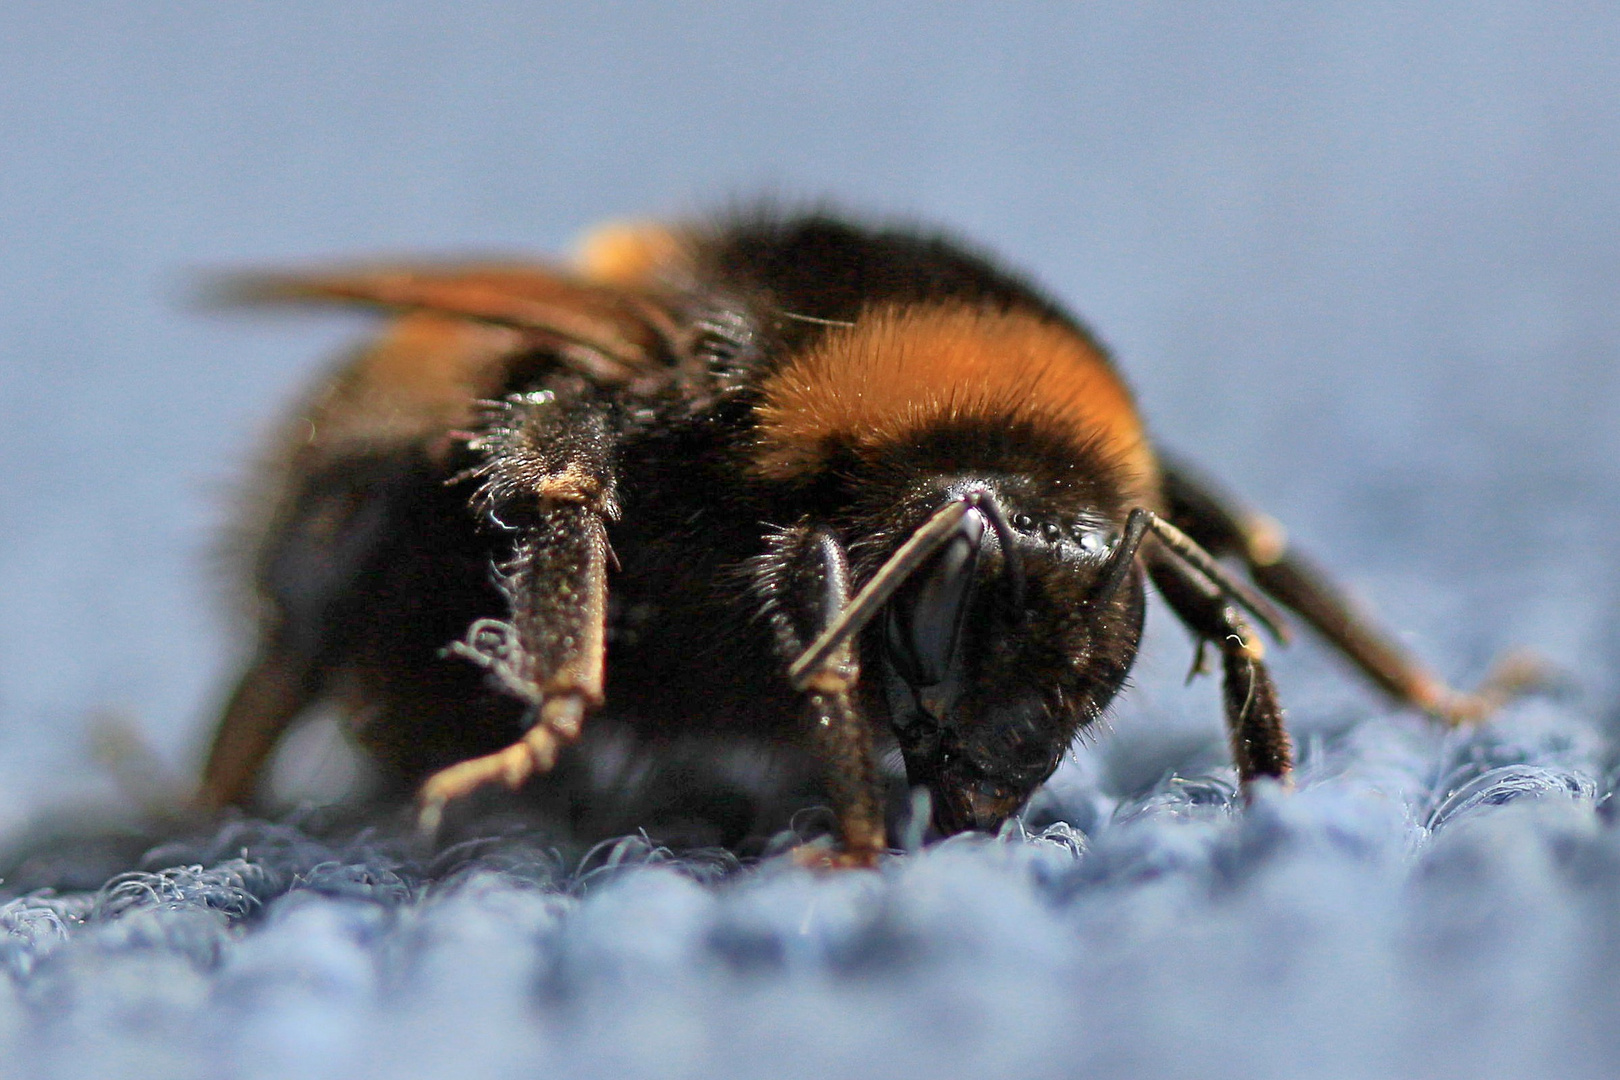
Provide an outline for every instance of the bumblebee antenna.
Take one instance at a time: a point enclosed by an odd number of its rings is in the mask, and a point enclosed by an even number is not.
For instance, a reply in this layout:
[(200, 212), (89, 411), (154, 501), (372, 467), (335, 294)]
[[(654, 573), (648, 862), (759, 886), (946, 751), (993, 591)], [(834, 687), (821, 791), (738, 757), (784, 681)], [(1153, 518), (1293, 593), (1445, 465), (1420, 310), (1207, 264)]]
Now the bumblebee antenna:
[(1095, 602), (1102, 606), (1110, 603), (1127, 576), (1140, 546), (1148, 531), (1148, 520), (1152, 515), (1147, 511), (1139, 508), (1133, 510), (1128, 517), (1124, 532), (1116, 543), (1103, 577), (1095, 595)]
[(789, 680), (796, 690), (803, 691), (835, 652), (865, 627), (906, 579), (953, 536), (958, 525), (969, 510), (983, 505), (981, 492), (975, 492), (960, 499), (953, 500), (937, 511), (905, 541), (816, 639), (788, 669)]
[(1219, 592), (1249, 612), (1278, 641), (1287, 643), (1291, 637), (1286, 619), (1273, 605), (1227, 572), (1203, 547), (1172, 524), (1147, 509), (1137, 508), (1131, 511), (1123, 534), (1117, 545), (1098, 593), (1098, 601), (1106, 604), (1123, 584), (1141, 544), (1150, 532), (1175, 556), (1195, 571)]

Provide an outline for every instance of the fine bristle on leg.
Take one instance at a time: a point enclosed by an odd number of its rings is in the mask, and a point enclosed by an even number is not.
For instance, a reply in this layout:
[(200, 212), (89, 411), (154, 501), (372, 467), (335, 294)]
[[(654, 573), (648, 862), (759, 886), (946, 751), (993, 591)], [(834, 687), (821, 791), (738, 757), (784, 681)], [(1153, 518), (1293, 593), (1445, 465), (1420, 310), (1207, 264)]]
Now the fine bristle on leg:
[(1288, 784), (1293, 766), (1292, 744), (1274, 684), (1263, 661), (1242, 634), (1245, 629), (1240, 623), (1237, 634), (1230, 635), (1222, 647), (1223, 671), (1223, 694), (1229, 737), (1240, 780), (1246, 789), (1255, 780), (1268, 777)]

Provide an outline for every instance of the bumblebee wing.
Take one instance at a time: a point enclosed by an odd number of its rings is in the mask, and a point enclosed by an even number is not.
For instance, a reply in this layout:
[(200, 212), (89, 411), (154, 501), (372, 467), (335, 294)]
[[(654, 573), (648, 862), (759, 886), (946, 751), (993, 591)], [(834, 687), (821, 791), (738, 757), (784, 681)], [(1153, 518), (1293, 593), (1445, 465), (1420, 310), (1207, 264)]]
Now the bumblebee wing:
[(515, 331), (532, 347), (556, 349), (560, 357), (597, 383), (617, 385), (667, 366), (674, 352), (675, 321), (666, 306), (644, 291), (595, 282), (563, 270), (535, 264), (471, 264), (356, 268), (329, 272), (239, 275), (225, 280), (218, 295), (231, 303), (323, 303), (350, 304), (495, 326)]
[(287, 420), (265, 473), (266, 484), (246, 504), (236, 546), (251, 555), (261, 621), (260, 650), (224, 709), (203, 775), (199, 801), (208, 807), (248, 802), (278, 737), (324, 690), (328, 677), (342, 662), (329, 639), (339, 611), (351, 605), (396, 529), (391, 523), (425, 492), (440, 491), (460, 432), (475, 423), (480, 400), (499, 395), (515, 360), (530, 356), (575, 371), (598, 385), (624, 385), (661, 371), (671, 324), (660, 305), (628, 288), (601, 285), (544, 266), (480, 264), (366, 269), (325, 273), (241, 276), (222, 283), (221, 299), (259, 303), (348, 303), (396, 312), (382, 334), (339, 364)]

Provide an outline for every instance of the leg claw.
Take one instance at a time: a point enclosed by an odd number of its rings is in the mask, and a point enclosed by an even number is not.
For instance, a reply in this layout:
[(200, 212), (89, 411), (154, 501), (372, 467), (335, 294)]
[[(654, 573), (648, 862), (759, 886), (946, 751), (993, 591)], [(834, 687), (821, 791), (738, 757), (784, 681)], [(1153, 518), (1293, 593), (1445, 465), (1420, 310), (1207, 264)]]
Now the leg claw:
[(864, 848), (851, 850), (815, 843), (806, 843), (793, 848), (789, 853), (789, 857), (796, 866), (820, 872), (856, 869), (876, 869), (882, 851)]
[(1428, 710), (1448, 726), (1459, 727), (1483, 722), (1508, 703), (1520, 697), (1554, 690), (1561, 681), (1559, 673), (1550, 663), (1532, 652), (1521, 650), (1506, 654), (1495, 663), (1478, 690), (1470, 694), (1444, 689)]
[(577, 739), (585, 706), (577, 698), (563, 697), (546, 701), (542, 709), (541, 718), (519, 741), (491, 754), (456, 763), (435, 773), (424, 782), (418, 793), (418, 829), (429, 836), (436, 833), (442, 821), (444, 809), (451, 801), (462, 798), (485, 786), (498, 783), (514, 791), (535, 775), (547, 772), (555, 765), (561, 744)]

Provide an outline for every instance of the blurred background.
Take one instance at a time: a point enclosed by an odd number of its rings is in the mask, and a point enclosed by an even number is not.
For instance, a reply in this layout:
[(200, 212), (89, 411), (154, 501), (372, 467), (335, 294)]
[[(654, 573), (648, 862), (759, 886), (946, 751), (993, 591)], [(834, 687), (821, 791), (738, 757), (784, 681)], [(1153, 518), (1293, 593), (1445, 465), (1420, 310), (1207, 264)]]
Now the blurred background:
[[(1574, 673), (1591, 713), (1607, 716), (1615, 679), (1620, 416), (1620, 8), (1601, 3), (897, 4), (419, 2), (218, 4), (9, 1), (0, 12), (0, 833), (47, 807), (111, 791), (85, 746), (96, 715), (127, 716), (171, 769), (190, 770), (243, 639), (216, 550), (258, 444), (291, 395), (367, 324), (358, 316), (221, 315), (189, 304), (206, 271), (396, 253), (559, 253), (602, 218), (693, 213), (743, 195), (828, 196), (856, 210), (934, 221), (1004, 255), (1074, 306), (1118, 353), (1158, 434), (1274, 514), (1453, 679), (1475, 679), (1502, 647), (1532, 643)], [(1217, 725), (1209, 687), (1181, 689), (1188, 651), (1163, 618), (1117, 724), (1120, 755), (1149, 731)], [(1278, 674), (1296, 726), (1331, 725), (1383, 708), (1307, 644), (1285, 658)]]

